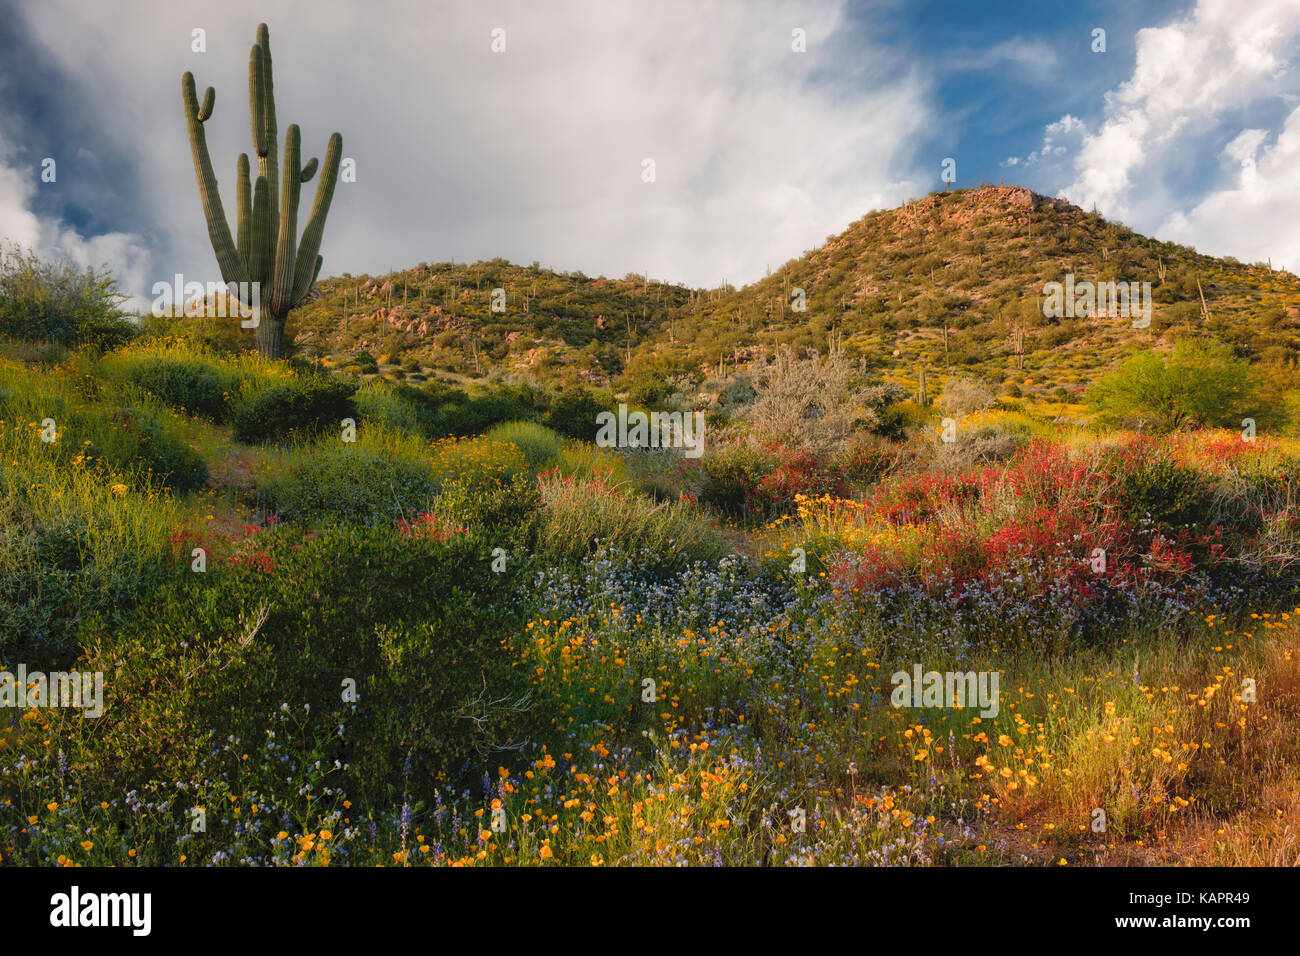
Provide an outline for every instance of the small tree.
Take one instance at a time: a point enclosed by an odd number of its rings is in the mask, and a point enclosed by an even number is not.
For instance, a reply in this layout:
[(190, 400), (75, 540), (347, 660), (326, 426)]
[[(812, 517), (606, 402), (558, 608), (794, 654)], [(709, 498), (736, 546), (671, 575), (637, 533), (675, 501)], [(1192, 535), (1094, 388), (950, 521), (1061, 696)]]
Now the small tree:
[(1186, 341), (1178, 343), (1169, 355), (1147, 350), (1132, 356), (1115, 371), (1102, 378), (1089, 392), (1088, 400), (1101, 424), (1160, 432), (1198, 426), (1240, 427), (1242, 419), (1256, 410), (1256, 377), (1250, 365), (1235, 358), (1230, 348), (1218, 342)]

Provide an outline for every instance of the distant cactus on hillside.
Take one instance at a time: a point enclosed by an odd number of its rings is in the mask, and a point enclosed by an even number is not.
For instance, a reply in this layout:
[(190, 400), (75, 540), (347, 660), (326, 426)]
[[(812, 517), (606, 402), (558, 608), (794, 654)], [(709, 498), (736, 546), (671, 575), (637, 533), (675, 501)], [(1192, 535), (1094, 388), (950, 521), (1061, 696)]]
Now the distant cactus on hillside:
[(258, 165), (257, 179), (250, 184), (249, 156), (241, 152), (237, 162), (237, 240), (232, 238), (207, 147), (203, 123), (212, 116), (216, 91), (209, 86), (200, 105), (193, 75), (187, 71), (182, 78), (182, 91), (197, 179), (210, 239), (225, 283), (259, 283), (261, 310), (255, 336), (260, 353), (269, 358), (281, 357), (285, 322), (289, 312), (306, 298), (323, 264), (319, 249), (340, 166), (343, 140), (337, 132), (331, 136), (311, 213), (300, 238), (296, 230), (300, 185), (310, 181), (319, 166), (316, 157), (301, 165), (299, 126), (291, 123), (285, 134), (283, 184), (276, 158), (277, 132), (268, 26), (260, 24), (250, 56), (249, 79), (252, 137)]

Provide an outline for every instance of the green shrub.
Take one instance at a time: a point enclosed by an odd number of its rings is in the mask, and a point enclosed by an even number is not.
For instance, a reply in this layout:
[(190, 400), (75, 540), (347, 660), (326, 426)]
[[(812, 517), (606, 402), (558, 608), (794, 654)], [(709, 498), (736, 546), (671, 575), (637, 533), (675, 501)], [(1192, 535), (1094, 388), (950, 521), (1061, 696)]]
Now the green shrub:
[[(16, 446), (8, 459), (37, 458), (71, 467), (93, 467), (151, 484), (159, 482), (184, 490), (202, 487), (207, 481), (207, 466), (201, 455), (187, 444), (183, 436), (183, 422), (162, 408), (122, 406), (111, 401), (112, 396), (93, 398), (78, 391), (76, 381), (62, 370), (44, 372), (0, 364), (0, 421), (23, 423), (28, 427), (6, 436), (5, 444)], [(54, 420), (56, 441), (42, 442), (40, 422)]]
[(1207, 519), (1214, 501), (1213, 489), (1196, 470), (1176, 464), (1161, 456), (1147, 456), (1139, 468), (1126, 470), (1119, 484), (1121, 509), (1126, 520), (1137, 527), (1155, 527), (1167, 530), (1201, 525)]
[(398, 441), (366, 443), (344, 443), (334, 438), (325, 438), (314, 444), (299, 446), (286, 454), (287, 461), (263, 462), (257, 479), (254, 503), (287, 521), (311, 521), (327, 517), (349, 524), (390, 524), (414, 512), (428, 509), (442, 486), (429, 463), (413, 453), (408, 443)]
[(350, 357), (349, 365), (354, 365), (358, 367), (361, 372), (368, 374), (377, 374), (379, 370), (378, 362), (374, 356), (364, 350), (355, 354)]
[(705, 521), (698, 509), (684, 502), (655, 502), (599, 481), (553, 478), (541, 481), (543, 507), (538, 530), (537, 552), (544, 561), (575, 561), (605, 549), (625, 555), (657, 573), (679, 570), (697, 561), (715, 562), (728, 552), (726, 542), (719, 530)]
[[(177, 574), (156, 589), (128, 628), (126, 642), (108, 636), (90, 646), (86, 668), (114, 672), (112, 723), (88, 760), (104, 761), (97, 773), (113, 775), (121, 790), (146, 787), (150, 780), (201, 780), (223, 777), (236, 755), (222, 745), (240, 740), (239, 778), (250, 792), (280, 792), (290, 770), (298, 787), (313, 762), (331, 769), (329, 782), (363, 806), (390, 806), (427, 799), (438, 781), (473, 779), (464, 767), (491, 765), (496, 749), (523, 734), (530, 707), (523, 677), (500, 652), (500, 635), (515, 626), (521, 580), (510, 566), (503, 574), (492, 571), (491, 544), (467, 533), (436, 537), (402, 533), (392, 527), (327, 526), (308, 538), (287, 527), (257, 533), (237, 560), (209, 568), (207, 575)], [(359, 705), (342, 701), (343, 680), (355, 681)], [(264, 749), (270, 731), (276, 747)], [(128, 654), (131, 667), (116, 666)]]
[(538, 483), (532, 475), (520, 473), (512, 476), (508, 481), (488, 487), (473, 487), (461, 484), (449, 485), (438, 497), (433, 507), (436, 513), (470, 530), (481, 529), (491, 534), (493, 540), (503, 546), (509, 540), (529, 543), (534, 520), (541, 506), (541, 498)]
[[(192, 490), (205, 486), (208, 476), (207, 464), (201, 454), (192, 448), (157, 415), (145, 409), (117, 408), (108, 413), (106, 422), (93, 425), (84, 419), (70, 423), (69, 436), (74, 439), (84, 432), (98, 436), (81, 442), (81, 452), (90, 463), (100, 461), (116, 469), (136, 469), (150, 474), (167, 486), (180, 490)], [(97, 418), (104, 413), (97, 409), (89, 417)]]
[(546, 418), (546, 424), (555, 431), (568, 437), (590, 442), (594, 440), (598, 430), (597, 415), (612, 408), (612, 401), (603, 401), (589, 390), (583, 388), (562, 391), (554, 399)]
[(403, 386), (396, 387), (380, 379), (371, 379), (360, 386), (353, 397), (353, 403), (359, 417), (363, 421), (419, 434), (425, 433), (418, 403), (410, 399), (409, 393), (402, 391)]
[(15, 247), (9, 250), (0, 249), (0, 334), (35, 340), (51, 340), (65, 345), (84, 344), (99, 348), (112, 348), (129, 340), (137, 333), (120, 307), (126, 296), (119, 292), (114, 279), (91, 268), (80, 271), (67, 262), (45, 263), (32, 252)]
[(325, 430), (341, 428), (341, 420), (357, 416), (351, 399), (357, 385), (314, 375), (299, 375), (290, 379), (243, 390), (236, 400), (231, 422), (235, 436), (242, 442), (261, 443), (286, 440), (293, 436), (315, 434)]
[[(187, 359), (150, 355), (137, 360), (118, 363), (121, 377), (156, 397), (171, 407), (218, 422), (224, 421), (228, 414), (228, 397), (237, 392), (241, 380), (238, 374), (214, 361), (192, 358)], [(105, 365), (112, 370), (111, 360)]]
[(532, 422), (518, 421), (495, 426), (485, 434), (486, 438), (508, 442), (519, 448), (523, 452), (529, 467), (535, 474), (552, 465), (557, 461), (563, 444), (560, 436), (546, 427)]
[(174, 499), (151, 488), (141, 492), (119, 485), (114, 488), (99, 470), (70, 465), (45, 456), (14, 464), (12, 457), (23, 449), (9, 445), (0, 449), (0, 610), (0, 659), (22, 660), (47, 666), (70, 664), (79, 652), (77, 639), (86, 620), (97, 617), (105, 627), (116, 628), (122, 625), (147, 587), (159, 581), (165, 570), (169, 534), (183, 520)]
[(527, 388), (491, 384), (477, 387), (472, 393), (435, 380), (419, 386), (372, 381), (363, 386), (358, 395), (358, 407), (361, 414), (369, 420), (415, 432), (429, 438), (460, 437), (479, 434), (498, 424), (538, 417), (537, 396)]
[(78, 638), (84, 621), (92, 617), (110, 626), (120, 626), (139, 598), (142, 588), (160, 579), (166, 567), (160, 558), (144, 569), (135, 561), (98, 561), (88, 554), (94, 542), (84, 522), (69, 517), (23, 529), (15, 523), (0, 533), (0, 653), (47, 665), (69, 665), (79, 654)]
[(729, 514), (739, 513), (748, 503), (755, 488), (770, 471), (773, 465), (762, 454), (745, 443), (733, 441), (714, 445), (702, 458), (703, 477), (699, 495), (700, 501)]

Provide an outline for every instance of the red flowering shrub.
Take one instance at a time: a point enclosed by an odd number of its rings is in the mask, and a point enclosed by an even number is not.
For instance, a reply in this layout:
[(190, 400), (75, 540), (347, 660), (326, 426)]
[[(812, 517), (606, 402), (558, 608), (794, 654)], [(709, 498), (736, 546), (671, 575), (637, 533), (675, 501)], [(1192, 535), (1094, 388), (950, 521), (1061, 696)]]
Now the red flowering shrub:
[[(1052, 590), (1083, 600), (1098, 594), (1097, 585), (1129, 589), (1219, 564), (1232, 547), (1218, 526), (1206, 530), (1182, 516), (1206, 513), (1197, 503), (1204, 488), (1197, 474), (1183, 474), (1150, 438), (1141, 438), (1085, 456), (1072, 456), (1066, 448), (1040, 441), (1029, 444), (1014, 460), (967, 475), (949, 476), (930, 474), (898, 478), (880, 487), (867, 503), (867, 527), (898, 528), (897, 537), (884, 530), (831, 567), (831, 577), (842, 586), (863, 589), (915, 586), (936, 595), (989, 585), (1031, 600)], [(1134, 487), (1142, 491), (1135, 506)], [(1161, 520), (1175, 516), (1182, 524)]]

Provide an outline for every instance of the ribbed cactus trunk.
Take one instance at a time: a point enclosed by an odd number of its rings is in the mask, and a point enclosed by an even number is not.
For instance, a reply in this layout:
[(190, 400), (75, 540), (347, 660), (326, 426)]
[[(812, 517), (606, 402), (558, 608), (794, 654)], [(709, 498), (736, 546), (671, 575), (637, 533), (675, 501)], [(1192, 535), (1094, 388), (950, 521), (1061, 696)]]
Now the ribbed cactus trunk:
[(340, 166), (342, 142), (338, 132), (331, 136), (310, 215), (300, 237), (296, 226), (301, 185), (310, 181), (317, 171), (318, 159), (301, 164), (300, 131), (295, 123), (286, 130), (282, 183), (276, 153), (278, 144), (269, 35), (266, 25), (261, 23), (250, 54), (249, 79), (252, 140), (257, 161), (257, 178), (253, 182), (248, 154), (239, 154), (236, 172), (236, 237), (231, 235), (208, 150), (203, 125), (213, 112), (216, 91), (209, 86), (200, 105), (193, 75), (187, 71), (182, 78), (182, 91), (197, 179), (210, 239), (224, 283), (256, 283), (261, 306), (254, 337), (260, 354), (269, 358), (281, 358), (286, 320), (290, 312), (306, 298), (318, 276), (323, 261), (319, 249)]
[(260, 322), (256, 328), (254, 336), (258, 351), (263, 357), (271, 359), (278, 359), (283, 357), (283, 338), (286, 321), (286, 317), (276, 317), (272, 315), (269, 308), (263, 308)]

